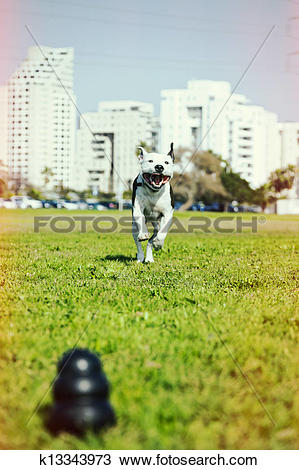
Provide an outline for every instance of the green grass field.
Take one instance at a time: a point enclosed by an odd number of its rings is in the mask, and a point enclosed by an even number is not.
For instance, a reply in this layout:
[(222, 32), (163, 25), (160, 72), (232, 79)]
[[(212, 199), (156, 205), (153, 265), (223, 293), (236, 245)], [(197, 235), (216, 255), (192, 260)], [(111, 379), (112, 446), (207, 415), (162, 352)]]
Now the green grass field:
[[(0, 338), (0, 448), (10, 449), (296, 449), (299, 444), (299, 316), (296, 274), (298, 267), (298, 245), (299, 217), (268, 216), (266, 223), (258, 226), (258, 233), (217, 233), (169, 234), (164, 251), (155, 255), (156, 261), (153, 265), (136, 264), (134, 243), (130, 235), (118, 233), (102, 234), (97, 232), (57, 234), (45, 228), (38, 234), (33, 232), (33, 215), (58, 214), (54, 211), (18, 211), (0, 210), (1, 293)], [(77, 344), (100, 353), (106, 373), (112, 386), (111, 401), (116, 411), (118, 421), (116, 426), (99, 435), (90, 434), (83, 440), (65, 434), (53, 438), (46, 430), (43, 423), (45, 412), (52, 399), (49, 386), (55, 376), (57, 359), (68, 349), (72, 348), (89, 323), (88, 329)], [(244, 375), (254, 385), (254, 394), (229, 353), (235, 357)], [(41, 408), (33, 415), (37, 405), (42, 398)], [(188, 214), (179, 215), (182, 221), (187, 221)], [(257, 400), (257, 393), (264, 405)]]

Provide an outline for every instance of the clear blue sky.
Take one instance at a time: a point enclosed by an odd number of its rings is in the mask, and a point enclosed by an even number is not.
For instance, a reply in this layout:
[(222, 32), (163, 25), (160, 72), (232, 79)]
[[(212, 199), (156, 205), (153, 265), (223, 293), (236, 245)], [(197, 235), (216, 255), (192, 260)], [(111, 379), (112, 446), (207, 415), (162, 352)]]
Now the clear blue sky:
[(275, 24), (275, 29), (263, 49), (238, 88), (238, 92), (246, 94), (254, 104), (261, 104), (271, 111), (277, 112), (281, 120), (299, 121), (299, 54), (288, 55), (299, 50), (299, 19), (290, 19), (299, 15), (299, 0), (150, 0), (27, 0), (0, 1), (0, 24), (7, 24), (0, 33), (0, 82), (4, 83), (26, 54), (26, 50), (33, 43), (25, 28), (25, 23), (30, 27), (40, 44), (55, 47), (72, 46), (75, 50), (75, 91), (81, 112), (96, 110), (99, 100), (132, 99), (153, 102), (157, 113), (159, 109), (160, 90), (164, 88), (184, 88), (188, 79), (228, 80), (233, 85), (237, 82), (271, 27)]

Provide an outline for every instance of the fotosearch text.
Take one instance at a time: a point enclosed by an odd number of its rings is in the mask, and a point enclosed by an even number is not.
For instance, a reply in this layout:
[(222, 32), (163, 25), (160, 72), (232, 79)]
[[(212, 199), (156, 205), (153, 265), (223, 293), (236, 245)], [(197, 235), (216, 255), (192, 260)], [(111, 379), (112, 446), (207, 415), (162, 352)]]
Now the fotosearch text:
[[(132, 233), (132, 216), (126, 216), (117, 217), (105, 215), (96, 216), (88, 215), (70, 216), (66, 215), (52, 216), (48, 216), (35, 216), (33, 229), (35, 233), (39, 233), (43, 229), (49, 230), (56, 233), (70, 233), (76, 231), (82, 233), (89, 231), (94, 231), (100, 233)], [(195, 232), (210, 233), (241, 233), (248, 230), (252, 233), (257, 233), (259, 224), (264, 224), (266, 221), (266, 216), (260, 215), (245, 218), (241, 216), (219, 216), (215, 217), (201, 216), (194, 216), (186, 218), (173, 217), (172, 224), (169, 233), (180, 234), (191, 234)]]

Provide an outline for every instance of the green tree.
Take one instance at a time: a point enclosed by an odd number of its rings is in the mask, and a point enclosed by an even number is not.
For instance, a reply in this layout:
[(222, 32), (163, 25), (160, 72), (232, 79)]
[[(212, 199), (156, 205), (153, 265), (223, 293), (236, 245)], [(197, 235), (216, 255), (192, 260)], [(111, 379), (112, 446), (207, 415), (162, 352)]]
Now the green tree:
[(51, 179), (54, 175), (54, 173), (50, 167), (45, 166), (41, 173), (44, 177), (44, 184), (46, 187), (51, 180)]
[(183, 202), (183, 204), (179, 210), (184, 210), (191, 206), (195, 199), (195, 195), (197, 191), (197, 183), (194, 178), (193, 178), (187, 173), (183, 174), (175, 173), (171, 184), (174, 192), (174, 198), (178, 201)]
[(123, 199), (131, 199), (132, 197), (132, 190), (128, 189), (130, 190), (125, 190), (123, 194)]
[(282, 199), (286, 195), (282, 193), (292, 188), (295, 178), (296, 173), (296, 169), (294, 165), (288, 165), (287, 167), (278, 169), (271, 173), (268, 181), (265, 186), (266, 190), (267, 198), (267, 202), (271, 204), (271, 203), (275, 203), (275, 213), (277, 209), (276, 204), (278, 199)]
[(93, 198), (94, 197), (92, 193), (92, 190), (90, 189), (85, 189), (87, 190), (79, 191), (77, 193), (79, 197), (79, 198), (84, 200), (89, 198)]
[[(221, 176), (223, 169), (223, 161), (219, 156), (210, 151), (199, 151), (192, 155), (189, 150), (190, 156), (186, 158), (188, 159), (186, 170), (189, 169), (188, 173), (183, 171), (182, 175), (178, 173), (174, 174), (173, 187), (176, 200), (183, 200), (184, 202), (180, 210), (184, 210), (191, 206), (193, 202), (201, 200), (208, 204), (215, 201), (220, 202), (226, 202), (229, 198), (229, 194), (225, 188), (221, 180)], [(182, 148), (176, 152), (176, 162), (181, 162), (188, 149)]]
[(262, 185), (253, 191), (252, 203), (257, 205), (261, 207), (263, 212), (266, 209), (268, 201), (268, 194), (267, 185), (265, 184), (263, 185)]
[(276, 170), (272, 172), (269, 178), (268, 186), (270, 191), (277, 195), (281, 194), (282, 191), (291, 189), (295, 178), (296, 170), (294, 165), (289, 165), (285, 168), (281, 168)]
[(151, 152), (151, 147), (144, 141), (139, 141), (141, 142), (137, 145), (135, 153), (137, 157), (140, 153), (140, 149), (139, 151), (138, 147), (141, 147), (148, 152)]
[(227, 166), (221, 174), (221, 180), (224, 187), (227, 192), (230, 196), (230, 200), (235, 200), (241, 203), (247, 202), (248, 203), (252, 203), (254, 198), (255, 191), (251, 188), (248, 182), (244, 179), (237, 173), (233, 172), (231, 168)]
[(41, 199), (42, 197), (42, 195), (40, 191), (33, 186), (31, 185), (27, 185), (25, 189), (27, 196), (32, 197), (34, 199)]
[(66, 187), (63, 186), (63, 184), (62, 179), (59, 184), (56, 186), (56, 190), (61, 198), (64, 199), (69, 200), (69, 198), (68, 193), (72, 191), (70, 188)]
[(99, 192), (99, 198), (105, 200), (109, 201), (110, 200), (115, 198), (116, 194), (114, 192), (110, 192), (104, 193), (106, 192)]

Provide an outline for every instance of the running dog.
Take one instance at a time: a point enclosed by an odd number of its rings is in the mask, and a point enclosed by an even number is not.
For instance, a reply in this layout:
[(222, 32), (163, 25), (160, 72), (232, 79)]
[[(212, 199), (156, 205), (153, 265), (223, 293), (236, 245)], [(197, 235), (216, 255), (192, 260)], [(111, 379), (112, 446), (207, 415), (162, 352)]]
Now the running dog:
[[(133, 237), (137, 247), (137, 262), (143, 262), (150, 263), (154, 262), (153, 255), (153, 249), (158, 250), (162, 249), (167, 233), (171, 225), (172, 221), (174, 202), (172, 189), (170, 185), (170, 181), (173, 175), (174, 154), (173, 149), (173, 143), (171, 143), (169, 154), (148, 153), (141, 147), (139, 147), (140, 151), (138, 158), (141, 165), (141, 171), (135, 180), (133, 184), (132, 207), (133, 205), (133, 222), (132, 227)], [(154, 228), (153, 236), (150, 238), (146, 224), (147, 222), (151, 222)], [(145, 258), (141, 242), (148, 240)]]

